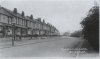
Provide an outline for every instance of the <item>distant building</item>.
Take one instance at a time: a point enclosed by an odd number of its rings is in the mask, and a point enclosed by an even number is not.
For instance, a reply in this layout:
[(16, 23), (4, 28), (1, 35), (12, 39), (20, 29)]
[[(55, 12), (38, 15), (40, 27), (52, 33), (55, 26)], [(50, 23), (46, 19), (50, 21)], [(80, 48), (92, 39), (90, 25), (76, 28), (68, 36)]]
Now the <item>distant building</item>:
[(49, 24), (45, 23), (45, 20), (41, 21), (41, 18), (35, 19), (34, 20), (33, 15), (29, 16), (25, 16), (25, 14), (23, 10), (22, 13), (18, 13), (17, 8), (13, 8), (15, 9), (12, 11), (6, 8), (0, 6), (0, 37), (3, 37), (12, 36), (13, 33), (12, 28), (12, 24), (15, 23), (15, 32), (16, 36), (28, 36), (37, 34), (38, 35), (57, 35), (59, 31), (53, 26)]

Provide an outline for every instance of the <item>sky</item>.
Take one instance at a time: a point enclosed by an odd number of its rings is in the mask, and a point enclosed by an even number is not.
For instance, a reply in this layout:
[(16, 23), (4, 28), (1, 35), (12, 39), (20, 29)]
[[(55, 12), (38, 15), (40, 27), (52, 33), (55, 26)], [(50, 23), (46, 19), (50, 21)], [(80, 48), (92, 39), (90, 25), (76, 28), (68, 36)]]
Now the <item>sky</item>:
[(13, 10), (13, 8), (17, 8), (17, 9), (20, 14), (23, 10), (24, 11), (26, 16), (28, 15), (29, 17), (32, 13), (33, 15), (33, 17), (36, 18), (40, 18), (45, 20), (45, 22), (48, 22), (56, 27), (60, 32), (60, 33), (69, 32), (73, 32), (77, 30), (81, 29), (81, 27), (80, 23), (85, 16), (86, 16), (88, 11), (89, 11), (90, 8), (94, 6), (94, 0), (0, 0), (0, 5), (11, 10)]

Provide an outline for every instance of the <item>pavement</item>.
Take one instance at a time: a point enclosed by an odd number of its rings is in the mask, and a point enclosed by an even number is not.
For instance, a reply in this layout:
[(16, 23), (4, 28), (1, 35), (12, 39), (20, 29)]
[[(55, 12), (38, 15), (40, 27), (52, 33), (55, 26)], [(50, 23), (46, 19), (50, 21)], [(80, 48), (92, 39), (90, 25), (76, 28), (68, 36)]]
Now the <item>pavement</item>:
[[(32, 40), (30, 37), (24, 37), (26, 38), (22, 38), (22, 40), (15, 40), (14, 43), (14, 47), (17, 46), (27, 45), (32, 44), (45, 42), (54, 40), (55, 37), (54, 37), (50, 39), (50, 37), (46, 38), (48, 37), (42, 37), (42, 40), (41, 37), (35, 38), (33, 36)], [(0, 49), (8, 48), (12, 47), (12, 37), (9, 37), (5, 38), (0, 38)], [(59, 37), (58, 36), (58, 38), (59, 38)], [(49, 39), (48, 40), (48, 38), (49, 38)]]

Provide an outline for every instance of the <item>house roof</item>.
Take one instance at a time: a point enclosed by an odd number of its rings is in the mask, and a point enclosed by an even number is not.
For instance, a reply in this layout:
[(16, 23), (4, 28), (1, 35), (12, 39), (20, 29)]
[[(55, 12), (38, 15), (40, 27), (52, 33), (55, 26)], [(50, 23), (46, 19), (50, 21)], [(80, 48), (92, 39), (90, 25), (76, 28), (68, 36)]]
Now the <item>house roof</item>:
[(25, 16), (26, 19), (30, 21), (37, 22), (39, 21), (37, 21), (33, 18), (32, 20), (29, 16)]
[(45, 25), (47, 24), (43, 22), (38, 20), (38, 18), (34, 20), (37, 22)]
[(19, 13), (14, 14), (16, 13), (12, 13), (14, 12), (6, 8), (2, 7), (0, 9), (0, 13), (4, 14), (8, 16), (14, 17), (18, 17), (24, 19), (35, 22), (39, 22), (38, 21), (34, 19), (30, 19), (30, 17), (28, 16), (24, 16), (24, 17)]
[(13, 16), (18, 17), (24, 19), (26, 18), (24, 17), (19, 13), (15, 13), (17, 14), (13, 13), (14, 12), (6, 8), (2, 7), (3, 9)]
[(13, 16), (10, 14), (1, 7), (0, 9), (0, 13), (11, 17)]

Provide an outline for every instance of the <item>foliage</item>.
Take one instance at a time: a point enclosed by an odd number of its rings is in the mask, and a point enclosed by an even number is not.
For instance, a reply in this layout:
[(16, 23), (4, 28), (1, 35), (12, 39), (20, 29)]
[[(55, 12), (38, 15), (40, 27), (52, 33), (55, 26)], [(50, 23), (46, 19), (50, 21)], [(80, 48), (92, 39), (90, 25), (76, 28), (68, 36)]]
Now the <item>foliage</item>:
[(84, 36), (84, 39), (88, 40), (91, 45), (93, 46), (94, 50), (99, 51), (99, 6), (95, 5), (97, 6), (92, 7), (89, 11), (88, 15), (85, 17), (81, 23), (81, 24), (83, 28), (82, 32)]
[(80, 30), (76, 31), (70, 34), (72, 35), (69, 36), (74, 37), (81, 37), (82, 36), (82, 32), (83, 31)]
[(69, 36), (70, 34), (70, 32), (66, 32), (62, 35)]

